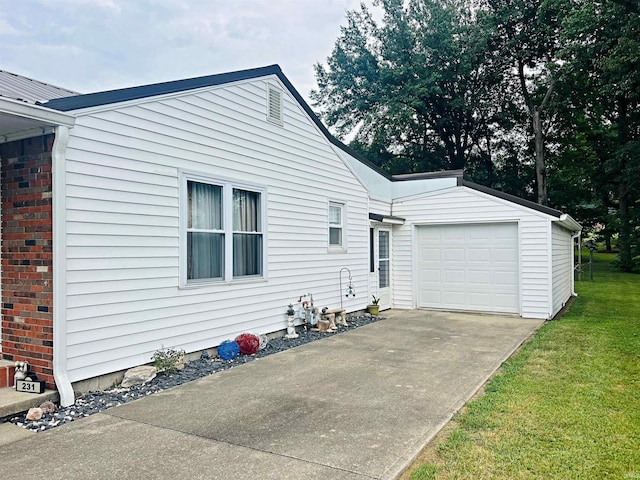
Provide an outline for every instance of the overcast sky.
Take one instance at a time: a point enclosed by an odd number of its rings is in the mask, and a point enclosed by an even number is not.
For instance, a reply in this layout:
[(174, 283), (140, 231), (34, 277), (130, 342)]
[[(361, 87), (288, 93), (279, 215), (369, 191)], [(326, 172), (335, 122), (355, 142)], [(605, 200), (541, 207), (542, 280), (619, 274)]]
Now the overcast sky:
[(277, 63), (307, 101), (309, 92), (315, 86), (314, 64), (325, 60), (330, 53), (345, 19), (345, 11), (358, 8), (359, 0), (0, 0), (0, 69), (84, 93), (200, 76), (268, 65)]

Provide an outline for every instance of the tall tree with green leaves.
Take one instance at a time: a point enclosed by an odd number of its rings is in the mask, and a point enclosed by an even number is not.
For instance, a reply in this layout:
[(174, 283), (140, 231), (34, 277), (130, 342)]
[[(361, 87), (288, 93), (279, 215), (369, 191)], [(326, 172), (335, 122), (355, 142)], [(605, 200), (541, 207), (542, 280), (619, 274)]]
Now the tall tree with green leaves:
[(495, 84), (495, 80), (487, 80), (492, 74), (481, 68), (483, 57), (488, 51), (475, 27), (474, 15), (465, 0), (380, 0), (377, 4), (383, 11), (382, 21), (376, 21), (364, 3), (360, 10), (347, 12), (347, 25), (343, 28), (326, 65), (315, 65), (318, 88), (311, 96), (326, 122), (341, 136), (353, 135), (352, 146), (371, 155), (372, 159), (393, 173), (403, 173), (442, 169), (461, 169), (471, 160), (484, 163), (489, 171), (493, 166), (490, 149), (493, 128), (491, 116), (496, 106), (488, 100), (487, 87)]
[(559, 39), (561, 19), (566, 7), (566, 0), (481, 0), (479, 4), (480, 10), (480, 27), (492, 35), (492, 44), (497, 57), (491, 66), (500, 70), (504, 86), (511, 84), (512, 100), (524, 109), (530, 125), (532, 152), (535, 162), (535, 180), (538, 203), (548, 205), (546, 153), (548, 149), (545, 135), (550, 123), (549, 107), (552, 100), (558, 77), (559, 64), (557, 54), (561, 47)]
[[(597, 159), (595, 170), (587, 168), (590, 162), (581, 162), (586, 172), (593, 174), (594, 189), (607, 207), (617, 207), (617, 225), (619, 229), (620, 267), (627, 272), (640, 267), (640, 151), (640, 6), (636, 0), (572, 0), (571, 8), (563, 22), (562, 57), (566, 80), (566, 103), (562, 117), (574, 145), (582, 140)], [(571, 141), (565, 151), (565, 156), (571, 153)]]

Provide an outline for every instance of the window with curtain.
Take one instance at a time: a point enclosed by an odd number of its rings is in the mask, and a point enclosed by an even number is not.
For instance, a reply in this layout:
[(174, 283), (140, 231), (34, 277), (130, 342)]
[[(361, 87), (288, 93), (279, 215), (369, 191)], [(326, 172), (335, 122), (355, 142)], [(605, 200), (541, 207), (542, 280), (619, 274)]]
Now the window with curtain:
[(233, 189), (233, 276), (236, 277), (262, 274), (262, 238), (260, 216), (261, 216), (260, 193), (256, 192), (237, 189)]
[(191, 280), (200, 279), (221, 279), (224, 275), (224, 244), (222, 191), (222, 187), (220, 186), (188, 181), (187, 186), (188, 207), (187, 234), (187, 279)]
[(224, 280), (263, 275), (263, 245), (262, 192), (234, 187), (229, 181), (211, 182), (189, 179), (185, 174), (186, 186), (186, 239), (184, 247), (186, 251), (186, 282), (198, 283), (209, 280)]
[(344, 248), (343, 229), (344, 205), (330, 201), (329, 208), (329, 247), (337, 247)]

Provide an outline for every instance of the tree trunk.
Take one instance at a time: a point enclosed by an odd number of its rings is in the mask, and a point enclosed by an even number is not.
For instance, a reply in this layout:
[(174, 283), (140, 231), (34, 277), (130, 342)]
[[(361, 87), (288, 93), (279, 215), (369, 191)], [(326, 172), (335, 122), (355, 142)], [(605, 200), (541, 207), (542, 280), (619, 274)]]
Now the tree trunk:
[(537, 200), (539, 204), (544, 205), (548, 204), (546, 177), (546, 171), (544, 153), (544, 136), (540, 114), (540, 108), (534, 107), (532, 118), (532, 123), (535, 139), (535, 165), (537, 189)]
[(633, 230), (631, 225), (629, 213), (629, 202), (628, 189), (625, 181), (621, 181), (619, 188), (619, 209), (618, 214), (620, 222), (619, 245), (620, 250), (619, 257), (620, 268), (622, 271), (629, 272), (633, 270), (633, 264), (631, 250), (631, 238), (633, 234)]
[(624, 97), (618, 98), (618, 147), (620, 156), (618, 193), (619, 207), (618, 215), (620, 222), (619, 242), (620, 250), (619, 256), (620, 268), (622, 271), (629, 272), (633, 270), (633, 262), (631, 248), (633, 232), (629, 209), (629, 188), (626, 176), (627, 154), (624, 150), (629, 137), (628, 122), (628, 100)]

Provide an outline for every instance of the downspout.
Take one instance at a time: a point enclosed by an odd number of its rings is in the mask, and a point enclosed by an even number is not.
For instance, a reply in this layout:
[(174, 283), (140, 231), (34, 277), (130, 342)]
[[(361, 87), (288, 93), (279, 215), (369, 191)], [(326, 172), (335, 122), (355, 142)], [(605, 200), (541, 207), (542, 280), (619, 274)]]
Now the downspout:
[(53, 307), (53, 372), (56, 385), (59, 393), (61, 406), (71, 406), (75, 401), (75, 395), (67, 371), (67, 326), (66, 303), (66, 162), (66, 151), (69, 139), (69, 126), (56, 126), (55, 131), (55, 137), (52, 151), (53, 199)]
[(571, 281), (571, 295), (576, 298), (578, 295), (575, 291), (575, 239), (578, 239), (579, 253), (579, 264), (581, 264), (581, 252), (580, 248), (581, 242), (581, 231), (578, 232), (571, 236), (571, 246), (572, 244), (571, 253), (571, 266), (572, 270)]

